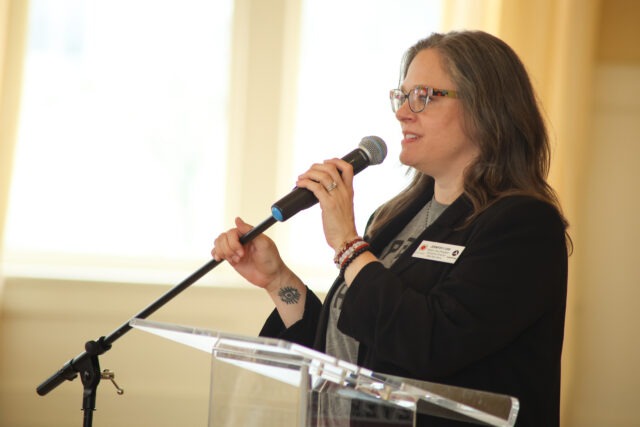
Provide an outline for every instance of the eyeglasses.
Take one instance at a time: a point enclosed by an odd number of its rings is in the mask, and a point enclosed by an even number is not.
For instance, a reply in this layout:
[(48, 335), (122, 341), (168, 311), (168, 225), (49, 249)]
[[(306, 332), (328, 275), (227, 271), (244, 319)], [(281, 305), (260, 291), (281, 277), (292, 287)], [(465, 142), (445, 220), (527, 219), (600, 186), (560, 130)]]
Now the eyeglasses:
[(457, 92), (452, 90), (438, 89), (425, 86), (415, 86), (410, 92), (405, 94), (401, 89), (392, 89), (390, 93), (391, 108), (395, 114), (408, 98), (409, 106), (412, 112), (417, 113), (423, 111), (430, 100), (432, 96), (458, 98)]

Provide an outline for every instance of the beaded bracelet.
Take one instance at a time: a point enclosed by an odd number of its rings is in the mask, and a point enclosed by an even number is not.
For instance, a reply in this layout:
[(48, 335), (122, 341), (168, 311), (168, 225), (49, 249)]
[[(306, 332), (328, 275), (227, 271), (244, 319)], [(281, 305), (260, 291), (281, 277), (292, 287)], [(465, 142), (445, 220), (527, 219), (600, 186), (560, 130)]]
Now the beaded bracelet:
[(368, 243), (363, 240), (359, 240), (351, 245), (344, 251), (341, 253), (336, 262), (336, 268), (340, 269), (345, 260), (349, 258), (353, 253), (363, 246), (368, 246)]
[(336, 254), (333, 260), (337, 268), (340, 268), (341, 263), (340, 261), (344, 254), (352, 248), (359, 243), (364, 242), (363, 238), (358, 236), (352, 240), (344, 243), (341, 248)]
[(347, 267), (359, 256), (363, 253), (368, 251), (369, 249), (369, 244), (365, 242), (365, 244), (360, 246), (352, 253), (341, 263), (340, 270), (340, 276), (344, 277), (344, 274)]
[(344, 262), (344, 261), (350, 257), (357, 251), (361, 248), (364, 247), (368, 247), (369, 245), (367, 242), (363, 241), (359, 241), (353, 245), (348, 248), (340, 257), (338, 261), (339, 267), (337, 268), (340, 268)]

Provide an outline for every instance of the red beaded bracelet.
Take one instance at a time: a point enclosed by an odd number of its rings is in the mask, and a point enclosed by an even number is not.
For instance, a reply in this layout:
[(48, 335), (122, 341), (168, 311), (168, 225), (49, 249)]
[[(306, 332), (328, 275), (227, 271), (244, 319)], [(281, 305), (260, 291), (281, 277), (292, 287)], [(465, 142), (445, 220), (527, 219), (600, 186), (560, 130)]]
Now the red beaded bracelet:
[(369, 251), (369, 244), (365, 242), (365, 244), (360, 246), (347, 257), (342, 261), (340, 268), (340, 276), (344, 276), (345, 271), (348, 266), (359, 256), (363, 253)]
[(367, 242), (363, 241), (359, 241), (348, 248), (340, 257), (338, 261), (339, 266), (342, 266), (347, 259), (349, 258), (357, 251), (362, 247), (368, 247), (369, 245)]
[(337, 268), (340, 268), (341, 263), (340, 261), (344, 254), (355, 245), (361, 242), (367, 243), (363, 240), (363, 238), (359, 236), (354, 239), (350, 241), (345, 242), (342, 246), (341, 248), (336, 254), (333, 260)]

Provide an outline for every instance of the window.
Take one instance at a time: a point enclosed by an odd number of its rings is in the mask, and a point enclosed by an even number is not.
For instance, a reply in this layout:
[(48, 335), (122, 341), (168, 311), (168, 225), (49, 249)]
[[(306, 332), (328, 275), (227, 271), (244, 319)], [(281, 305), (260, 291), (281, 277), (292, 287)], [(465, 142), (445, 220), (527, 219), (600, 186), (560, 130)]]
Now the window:
[[(364, 170), (356, 179), (356, 221), (361, 233), (371, 212), (407, 184), (405, 169), (398, 161), (400, 129), (390, 108), (388, 90), (397, 86), (400, 58), (407, 47), (436, 30), (440, 17), (440, 0), (350, 0), (302, 0), (277, 5), (238, 2), (238, 17), (233, 17), (234, 0), (199, 1), (111, 0), (31, 0), (29, 31), (22, 102), (5, 244), (5, 273), (174, 284), (207, 261), (214, 235), (232, 226), (223, 220), (238, 214), (249, 220), (255, 212), (225, 212), (225, 188), (235, 192), (239, 184), (226, 181), (241, 169), (244, 184), (263, 178), (281, 197), (292, 188), (296, 176), (314, 162), (349, 153), (367, 135), (378, 135), (386, 141), (389, 153), (384, 163)], [(251, 166), (234, 163), (234, 171), (227, 170), (227, 158), (242, 157), (243, 144), (234, 145), (232, 155), (226, 154), (230, 123), (229, 111), (236, 111), (242, 103), (228, 94), (232, 65), (239, 90), (246, 90), (245, 75), (264, 77), (265, 84), (285, 82), (286, 88), (281, 97), (259, 102), (269, 105), (240, 126), (260, 127), (259, 120), (279, 121), (284, 143), (266, 138), (259, 143), (279, 154), (272, 176), (252, 176)], [(278, 226), (277, 242), (287, 262), (315, 289), (326, 289), (335, 275), (330, 263), (333, 253), (324, 243), (317, 206)], [(299, 31), (297, 69), (273, 67), (295, 76), (271, 75), (231, 58), (231, 47), (243, 58), (257, 58), (261, 65), (297, 44), (283, 34), (282, 52), (265, 52), (251, 45), (245, 31), (231, 26), (240, 19), (244, 30), (254, 27), (256, 10), (272, 12)], [(293, 14), (273, 10), (299, 7), (302, 13), (290, 24)], [(272, 112), (284, 105), (296, 104), (282, 117)], [(268, 32), (269, 21), (267, 16), (257, 27)], [(248, 199), (252, 194), (231, 195)]]
[(31, 0), (23, 95), (5, 248), (11, 272), (22, 265), (29, 274), (37, 274), (36, 265), (47, 264), (48, 269), (59, 267), (82, 277), (82, 266), (119, 265), (133, 261), (139, 264), (149, 259), (202, 259), (211, 246), (211, 229), (222, 229), (222, 200), (225, 178), (229, 49), (232, 12), (232, 0), (168, 2), (149, 0)]
[[(406, 49), (418, 40), (438, 30), (440, 19), (440, 1), (410, 0), (388, 1), (355, 0), (346, 2), (339, 0), (304, 0), (301, 27), (301, 59), (297, 101), (294, 156), (294, 173), (301, 173), (313, 163), (332, 157), (341, 157), (356, 148), (363, 136), (377, 135), (387, 142), (388, 154), (383, 163), (366, 169), (354, 179), (356, 220), (359, 233), (363, 233), (368, 218), (375, 208), (393, 196), (408, 183), (406, 168), (398, 160), (401, 136), (399, 126), (391, 110), (387, 92), (398, 85), (401, 57)], [(305, 249), (288, 251), (287, 257), (310, 270), (307, 282), (317, 289), (327, 288), (335, 276), (336, 271), (330, 269), (333, 252), (325, 243), (320, 222), (320, 209), (316, 206), (290, 220), (288, 239), (289, 247)]]

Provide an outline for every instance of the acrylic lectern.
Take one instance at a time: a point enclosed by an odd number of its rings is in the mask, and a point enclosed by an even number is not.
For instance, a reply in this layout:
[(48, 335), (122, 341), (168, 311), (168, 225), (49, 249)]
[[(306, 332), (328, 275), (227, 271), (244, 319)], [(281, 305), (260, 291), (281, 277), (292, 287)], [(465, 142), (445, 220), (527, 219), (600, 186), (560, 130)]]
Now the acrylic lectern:
[(308, 426), (313, 427), (328, 426), (415, 426), (418, 418), (427, 417), (453, 420), (472, 425), (512, 427), (515, 423), (519, 406), (518, 400), (510, 396), (380, 374), (334, 358), (300, 345), (277, 339), (243, 336), (184, 326), (138, 319), (134, 319), (129, 323), (133, 327), (212, 354), (209, 418), (209, 427), (246, 426)]

